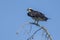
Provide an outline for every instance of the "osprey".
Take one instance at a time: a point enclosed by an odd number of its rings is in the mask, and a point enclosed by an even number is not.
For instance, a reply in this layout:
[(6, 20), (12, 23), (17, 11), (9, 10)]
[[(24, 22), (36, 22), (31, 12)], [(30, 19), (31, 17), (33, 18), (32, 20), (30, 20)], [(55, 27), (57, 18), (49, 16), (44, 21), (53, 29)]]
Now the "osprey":
[(38, 24), (39, 21), (47, 21), (49, 19), (41, 12), (36, 11), (31, 8), (28, 8), (27, 11), (28, 11), (27, 15), (33, 19), (34, 20), (36, 20), (33, 22)]

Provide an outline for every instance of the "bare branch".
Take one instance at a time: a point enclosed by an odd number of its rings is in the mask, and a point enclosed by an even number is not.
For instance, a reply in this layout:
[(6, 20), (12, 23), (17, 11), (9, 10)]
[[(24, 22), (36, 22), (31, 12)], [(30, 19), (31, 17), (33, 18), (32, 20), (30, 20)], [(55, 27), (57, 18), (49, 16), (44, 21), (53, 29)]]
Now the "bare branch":
[[(45, 35), (45, 36), (47, 39), (48, 40), (52, 40), (52, 38), (46, 28), (41, 26), (38, 24), (30, 22), (26, 22), (28, 23), (25, 23), (21, 26), (23, 27), (28, 24), (32, 24), (38, 26), (40, 28), (34, 32), (32, 36), (27, 39), (28, 40), (32, 40), (34, 36), (37, 32), (41, 30), (44, 31)], [(18, 32), (15, 34), (19, 34), (19, 32)], [(30, 28), (30, 30), (31, 30), (31, 29)]]
[(27, 39), (28, 40), (29, 40), (33, 39), (34, 35), (40, 30), (43, 30), (46, 34), (45, 35), (47, 39), (48, 40), (52, 40), (52, 38), (46, 28), (39, 25), (40, 24), (32, 23), (31, 22), (29, 23), (37, 26), (40, 27), (39, 29), (34, 32), (32, 36)]

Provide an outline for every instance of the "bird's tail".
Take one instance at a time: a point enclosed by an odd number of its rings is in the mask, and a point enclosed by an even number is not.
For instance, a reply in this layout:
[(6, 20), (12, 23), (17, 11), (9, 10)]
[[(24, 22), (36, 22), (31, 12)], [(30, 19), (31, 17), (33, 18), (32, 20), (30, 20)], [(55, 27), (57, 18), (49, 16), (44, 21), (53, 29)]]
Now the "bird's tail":
[(46, 17), (45, 20), (46, 21), (49, 19)]
[(45, 21), (52, 19), (51, 18), (47, 18), (46, 16)]

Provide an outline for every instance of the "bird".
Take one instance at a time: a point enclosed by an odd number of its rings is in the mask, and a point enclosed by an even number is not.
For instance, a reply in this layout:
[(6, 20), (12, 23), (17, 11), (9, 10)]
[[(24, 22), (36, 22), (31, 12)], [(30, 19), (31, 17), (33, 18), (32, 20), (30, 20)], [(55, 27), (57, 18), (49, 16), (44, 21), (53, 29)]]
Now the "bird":
[(28, 8), (27, 11), (28, 13), (26, 14), (34, 20), (34, 23), (38, 24), (39, 21), (47, 21), (48, 20), (48, 16), (47, 18), (43, 13), (32, 9), (33, 8)]

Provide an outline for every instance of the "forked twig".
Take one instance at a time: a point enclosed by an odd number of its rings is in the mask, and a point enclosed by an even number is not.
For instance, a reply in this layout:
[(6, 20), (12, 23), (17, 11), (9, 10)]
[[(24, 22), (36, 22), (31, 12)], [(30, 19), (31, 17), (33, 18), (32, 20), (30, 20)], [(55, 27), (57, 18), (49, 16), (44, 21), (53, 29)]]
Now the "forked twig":
[[(40, 28), (34, 32), (32, 36), (27, 39), (28, 40), (29, 40), (33, 39), (34, 35), (40, 30), (43, 30), (45, 34), (45, 36), (47, 39), (48, 40), (52, 40), (52, 38), (46, 28), (41, 26), (38, 24), (30, 22), (28, 22), (24, 24), (23, 23), (22, 27), (28, 24), (32, 24), (38, 26)], [(19, 32), (15, 33), (18, 34), (18, 33)]]
[(32, 36), (27, 39), (28, 40), (33, 39), (33, 38), (37, 31), (38, 32), (40, 30), (41, 30), (41, 28), (39, 29), (34, 32)]
[(35, 26), (41, 27), (39, 29), (34, 32), (32, 36), (27, 39), (28, 40), (29, 40), (33, 39), (34, 35), (40, 30), (43, 30), (46, 34), (45, 33), (47, 40), (52, 40), (52, 38), (49, 33), (45, 27), (42, 27), (38, 24), (29, 22), (31, 23), (29, 24), (37, 25)]

